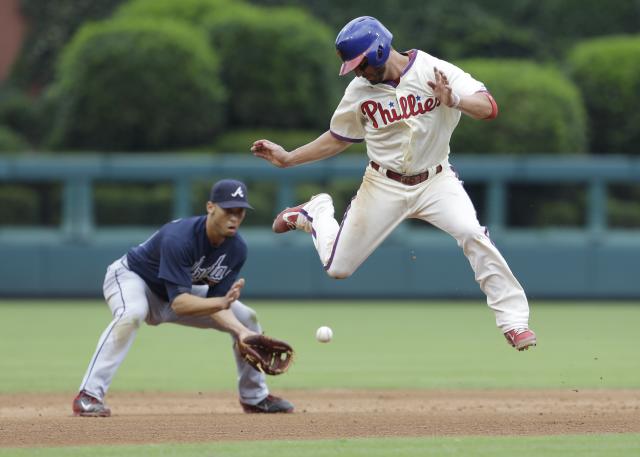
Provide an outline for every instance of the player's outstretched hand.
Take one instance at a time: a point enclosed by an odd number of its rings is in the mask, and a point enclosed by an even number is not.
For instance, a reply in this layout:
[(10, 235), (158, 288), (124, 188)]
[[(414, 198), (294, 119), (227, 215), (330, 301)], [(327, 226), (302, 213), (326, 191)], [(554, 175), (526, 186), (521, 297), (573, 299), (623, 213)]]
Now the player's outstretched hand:
[(435, 96), (445, 105), (452, 108), (455, 104), (454, 95), (452, 89), (444, 72), (443, 72), (436, 67), (434, 67), (435, 81), (428, 81), (428, 85), (433, 91)]
[(254, 142), (251, 148), (251, 150), (255, 156), (266, 160), (276, 166), (282, 168), (288, 167), (287, 160), (289, 153), (281, 146), (266, 139), (262, 139)]
[(227, 310), (233, 302), (239, 299), (241, 294), (241, 289), (245, 286), (245, 282), (244, 278), (241, 278), (234, 282), (234, 283), (229, 290), (225, 296), (227, 303)]

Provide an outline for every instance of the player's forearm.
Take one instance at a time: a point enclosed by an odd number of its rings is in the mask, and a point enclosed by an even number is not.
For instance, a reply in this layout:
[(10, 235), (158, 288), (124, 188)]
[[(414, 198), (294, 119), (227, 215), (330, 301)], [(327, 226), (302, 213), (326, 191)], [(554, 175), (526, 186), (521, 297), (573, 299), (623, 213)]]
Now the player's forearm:
[(497, 106), (491, 95), (485, 92), (478, 92), (471, 95), (461, 96), (457, 108), (465, 114), (476, 119), (494, 119), (497, 115)]
[(186, 293), (182, 293), (176, 297), (171, 304), (172, 309), (177, 315), (184, 316), (204, 316), (219, 312), (227, 308), (230, 304), (226, 297), (215, 297), (205, 298)]
[(245, 337), (253, 333), (240, 322), (229, 308), (215, 313), (211, 315), (212, 320), (217, 324), (217, 328), (231, 334), (236, 338), (241, 340)]
[(351, 143), (346, 142), (336, 139), (328, 130), (315, 140), (290, 152), (287, 158), (286, 166), (289, 167), (317, 161), (331, 157), (345, 150)]

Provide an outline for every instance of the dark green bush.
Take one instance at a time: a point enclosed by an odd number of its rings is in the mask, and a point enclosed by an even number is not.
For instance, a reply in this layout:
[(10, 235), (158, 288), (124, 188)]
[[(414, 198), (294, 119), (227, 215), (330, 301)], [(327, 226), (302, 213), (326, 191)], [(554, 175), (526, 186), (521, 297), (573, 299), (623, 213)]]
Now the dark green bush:
[(223, 63), (222, 72), (223, 81), (229, 92), (228, 119), (234, 128), (248, 127), (295, 128), (328, 128), (330, 117), (340, 97), (338, 90), (339, 78), (337, 74), (339, 61), (335, 53), (333, 33), (321, 23), (301, 10), (290, 8), (241, 8), (230, 10), (221, 15), (211, 16), (205, 25), (209, 31), (214, 48), (219, 52)]
[(457, 63), (460, 67), (485, 84), (496, 100), (499, 108), (499, 117), (489, 122), (477, 121), (463, 115), (459, 125), (452, 137), (452, 151), (460, 153), (491, 153), (514, 154), (539, 153), (581, 153), (585, 151), (585, 112), (579, 93), (575, 86), (552, 67), (538, 65), (531, 62), (510, 60), (466, 60)]
[(26, 188), (22, 186), (12, 185), (0, 186), (0, 208), (3, 208), (0, 212), (0, 226), (33, 225), (37, 224), (38, 206), (38, 201), (36, 192), (32, 189)]
[(59, 226), (61, 222), (62, 206), (62, 187), (60, 183), (48, 182), (27, 183), (17, 182), (13, 183), (0, 184), (0, 226), (43, 226), (50, 227)]
[(614, 228), (640, 228), (640, 185), (619, 184), (612, 186), (608, 189), (608, 201), (607, 212), (608, 226)]
[(23, 46), (17, 61), (13, 67), (11, 77), (12, 81), (23, 87), (39, 89), (53, 80), (55, 63), (60, 52), (79, 27), (88, 20), (96, 20), (107, 17), (117, 5), (126, 0), (20, 0), (21, 11), (29, 25)]
[(45, 130), (45, 123), (43, 113), (43, 104), (40, 99), (27, 96), (26, 93), (14, 87), (5, 87), (0, 92), (0, 125), (5, 125), (30, 142), (36, 144), (40, 142)]
[(151, 183), (147, 184), (131, 183), (101, 183), (96, 185), (94, 192), (95, 206), (95, 223), (99, 226), (160, 226), (172, 219), (173, 197), (172, 185), (164, 183)]
[(56, 148), (77, 149), (86, 148), (102, 150), (158, 150), (201, 143), (209, 139), (221, 126), (224, 93), (218, 78), (218, 61), (202, 33), (179, 21), (135, 20), (120, 20), (86, 25), (82, 29), (65, 50), (59, 67), (59, 75), (50, 95), (57, 105), (56, 119), (50, 143)]
[(22, 137), (11, 129), (7, 127), (0, 125), (0, 153), (16, 153), (26, 151), (30, 148), (28, 142)]
[(582, 93), (587, 109), (590, 135), (590, 151), (596, 153), (617, 153), (640, 154), (640, 111), (638, 107), (640, 103), (640, 36), (630, 36), (626, 37), (613, 37), (590, 40), (579, 44), (571, 51), (568, 59), (571, 73)]
[(614, 0), (606, 3), (601, 0), (515, 0), (507, 2), (503, 0), (474, 0), (485, 8), (516, 27), (530, 30), (535, 38), (538, 48), (542, 50), (544, 55), (550, 55), (561, 59), (570, 45), (588, 37), (637, 32), (640, 26), (640, 9), (637, 2), (626, 0)]
[(162, 19), (176, 19), (186, 21), (195, 25), (200, 25), (212, 15), (216, 15), (223, 14), (230, 9), (236, 9), (245, 3), (239, 0), (133, 0), (125, 3), (117, 10), (115, 16), (121, 18), (132, 18), (143, 19), (147, 18)]
[(509, 226), (524, 228), (569, 227), (582, 227), (586, 225), (587, 211), (587, 190), (584, 185), (561, 183), (550, 184), (514, 184), (510, 186), (508, 191), (509, 197), (507, 204), (508, 222)]
[(315, 16), (330, 25), (335, 35), (350, 18), (367, 14), (372, 14), (382, 21), (394, 35), (394, 43), (402, 50), (417, 47), (447, 60), (471, 57), (489, 57), (545, 59), (563, 56), (568, 46), (585, 37), (624, 33), (636, 33), (640, 27), (640, 9), (636, 0), (615, 0), (608, 2), (596, 0), (458, 0), (454, 2), (450, 0), (404, 0), (400, 1), (382, 0), (306, 0), (250, 0), (254, 3), (263, 5), (284, 4), (303, 4)]

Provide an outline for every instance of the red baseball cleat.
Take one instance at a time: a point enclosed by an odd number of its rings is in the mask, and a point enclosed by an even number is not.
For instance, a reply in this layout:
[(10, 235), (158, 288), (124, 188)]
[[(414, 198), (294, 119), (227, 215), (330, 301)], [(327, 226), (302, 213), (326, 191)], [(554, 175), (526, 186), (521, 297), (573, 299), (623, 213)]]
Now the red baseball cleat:
[(302, 213), (303, 206), (307, 204), (306, 202), (294, 207), (289, 207), (280, 212), (274, 220), (272, 227), (272, 230), (276, 233), (283, 233), (289, 231), (298, 229), (297, 223), (298, 215), (299, 217)]
[(514, 329), (504, 333), (504, 335), (510, 345), (515, 348), (519, 351), (528, 350), (528, 348), (532, 346), (536, 346), (537, 342), (536, 336), (534, 332), (527, 328), (521, 328), (519, 329)]

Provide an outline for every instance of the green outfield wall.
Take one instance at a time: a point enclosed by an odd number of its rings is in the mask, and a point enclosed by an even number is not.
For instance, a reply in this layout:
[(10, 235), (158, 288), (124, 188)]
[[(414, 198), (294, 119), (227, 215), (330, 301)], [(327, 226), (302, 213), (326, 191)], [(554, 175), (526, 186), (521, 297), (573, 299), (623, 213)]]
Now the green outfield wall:
[[(312, 184), (322, 185), (342, 179), (355, 179), (354, 191), (367, 163), (365, 158), (341, 157), (289, 170), (279, 170), (248, 155), (210, 156), (54, 156), (0, 159), (0, 187), (17, 184), (56, 183), (61, 187), (59, 224), (52, 226), (0, 225), (0, 296), (30, 297), (71, 296), (100, 296), (105, 266), (148, 237), (158, 226), (100, 226), (95, 219), (95, 183), (170, 183), (172, 191), (170, 216), (174, 218), (192, 215), (194, 182), (210, 182), (223, 177), (242, 179), (253, 185), (267, 182), (275, 192), (269, 203), (271, 211), (296, 203), (302, 187)], [(587, 158), (462, 156), (451, 160), (466, 185), (483, 188), (473, 199), (481, 211), (480, 218), (531, 298), (640, 298), (640, 233), (637, 227), (611, 227), (608, 204), (612, 187), (640, 185), (640, 160), (627, 157)], [(345, 297), (425, 298), (430, 297), (472, 298), (482, 296), (469, 265), (452, 237), (416, 222), (402, 224), (350, 279), (336, 280), (326, 277), (309, 237), (305, 233), (273, 234), (268, 227), (248, 224), (240, 231), (249, 243), (249, 257), (242, 275), (248, 280), (244, 296), (298, 298)], [(510, 224), (512, 185), (553, 186), (577, 185), (584, 190), (584, 197), (578, 204), (584, 211), (581, 224), (559, 227), (551, 223), (543, 227), (515, 227)]]

